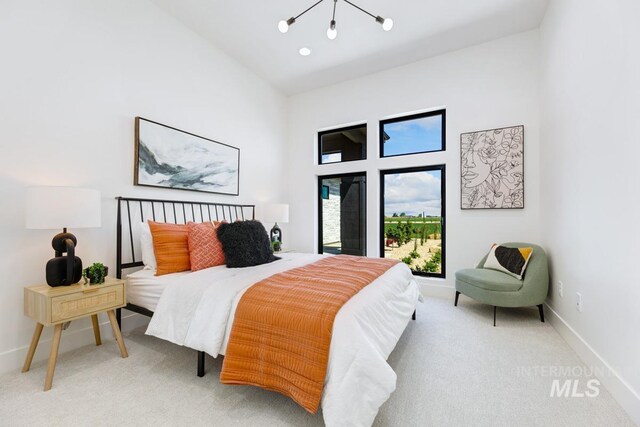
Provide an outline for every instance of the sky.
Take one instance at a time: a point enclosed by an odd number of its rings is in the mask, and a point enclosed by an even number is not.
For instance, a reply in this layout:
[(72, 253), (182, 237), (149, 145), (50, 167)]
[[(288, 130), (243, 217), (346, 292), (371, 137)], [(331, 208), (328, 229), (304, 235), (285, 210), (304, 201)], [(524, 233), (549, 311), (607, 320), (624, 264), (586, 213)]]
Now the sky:
[(384, 200), (385, 204), (384, 209), (385, 216), (392, 216), (394, 212), (400, 214), (403, 212), (407, 214), (416, 216), (423, 212), (428, 216), (441, 216), (441, 171), (423, 171), (421, 172), (414, 172), (384, 175)]
[(390, 138), (384, 144), (384, 155), (387, 156), (401, 154), (414, 153), (428, 151), (436, 151), (441, 149), (442, 121), (442, 117), (437, 115), (406, 121), (386, 124), (383, 129)]

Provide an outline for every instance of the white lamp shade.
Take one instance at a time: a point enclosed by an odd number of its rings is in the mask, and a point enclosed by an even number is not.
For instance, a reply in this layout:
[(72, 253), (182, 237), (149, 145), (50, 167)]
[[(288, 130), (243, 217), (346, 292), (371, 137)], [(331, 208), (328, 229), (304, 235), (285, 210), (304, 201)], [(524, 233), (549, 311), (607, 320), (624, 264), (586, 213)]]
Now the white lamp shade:
[(271, 222), (288, 223), (289, 219), (289, 204), (270, 204), (264, 206), (263, 211), (263, 216), (262, 220), (265, 222)]
[(27, 188), (26, 201), (26, 229), (33, 229), (91, 228), (101, 226), (101, 196), (99, 190), (71, 187), (36, 186)]

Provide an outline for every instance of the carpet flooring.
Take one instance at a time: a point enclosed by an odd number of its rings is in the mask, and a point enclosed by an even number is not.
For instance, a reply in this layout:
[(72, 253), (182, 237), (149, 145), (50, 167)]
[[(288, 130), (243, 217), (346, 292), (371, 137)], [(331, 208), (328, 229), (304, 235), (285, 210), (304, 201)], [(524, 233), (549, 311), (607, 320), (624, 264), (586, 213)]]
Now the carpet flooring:
[[(550, 325), (539, 321), (536, 309), (498, 309), (498, 327), (492, 327), (492, 309), (461, 296), (460, 304), (455, 308), (450, 300), (427, 298), (418, 308), (416, 321), (410, 323), (388, 361), (398, 374), (397, 389), (381, 409), (375, 421), (376, 426), (634, 426), (627, 415), (602, 386), (597, 397), (550, 397), (553, 380), (578, 379), (579, 391), (584, 391), (590, 373), (576, 355)], [(323, 426), (321, 413), (312, 416), (284, 396), (249, 386), (223, 386), (218, 379), (222, 361), (206, 357), (207, 375), (203, 378), (195, 377), (196, 352), (144, 335), (144, 328), (138, 328), (125, 336), (130, 358), (120, 359), (115, 342), (106, 340), (97, 348), (91, 345), (60, 355), (52, 390), (42, 391), (47, 362), (34, 363), (29, 373), (11, 372), (0, 377), (0, 425), (17, 426), (82, 426), (86, 425), (167, 426)], [(557, 376), (563, 369), (572, 371), (571, 377)]]

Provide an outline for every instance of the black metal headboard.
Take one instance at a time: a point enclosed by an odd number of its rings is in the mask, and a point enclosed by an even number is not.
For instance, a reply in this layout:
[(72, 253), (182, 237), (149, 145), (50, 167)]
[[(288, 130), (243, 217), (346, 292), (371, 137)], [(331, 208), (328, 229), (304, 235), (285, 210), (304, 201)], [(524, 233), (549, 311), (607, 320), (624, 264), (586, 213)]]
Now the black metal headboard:
[[(117, 249), (116, 260), (117, 278), (122, 278), (122, 270), (143, 266), (140, 252), (136, 258), (135, 238), (134, 234), (139, 236), (139, 227), (133, 227), (134, 222), (142, 223), (149, 219), (160, 222), (179, 224), (185, 224), (189, 221), (197, 222), (225, 220), (231, 222), (236, 220), (255, 219), (255, 205), (229, 204), (194, 201), (183, 201), (117, 197), (118, 204), (117, 209)], [(123, 223), (128, 233), (123, 236)], [(123, 258), (126, 258), (127, 262), (123, 262)]]

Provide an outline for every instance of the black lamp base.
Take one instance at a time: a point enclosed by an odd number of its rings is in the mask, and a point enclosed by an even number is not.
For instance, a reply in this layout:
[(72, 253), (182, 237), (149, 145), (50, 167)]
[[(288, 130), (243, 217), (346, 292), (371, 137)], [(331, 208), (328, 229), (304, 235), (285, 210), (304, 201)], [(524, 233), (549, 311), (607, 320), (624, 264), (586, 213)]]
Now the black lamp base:
[(67, 232), (65, 227), (62, 233), (57, 234), (52, 241), (52, 246), (55, 252), (55, 257), (48, 261), (46, 268), (46, 278), (48, 286), (67, 286), (78, 282), (82, 276), (82, 262), (80, 258), (75, 256), (75, 247), (77, 244), (77, 238), (72, 234)]
[(55, 257), (49, 260), (46, 265), (46, 280), (48, 285), (53, 287), (62, 286), (67, 286), (79, 282), (82, 276), (82, 262), (80, 258), (74, 256), (71, 272), (71, 279), (68, 279), (68, 256), (62, 256), (58, 257)]
[(276, 222), (274, 226), (271, 230), (270, 233), (270, 240), (272, 244), (277, 241), (278, 243), (279, 241), (281, 245), (282, 243), (282, 231)]

